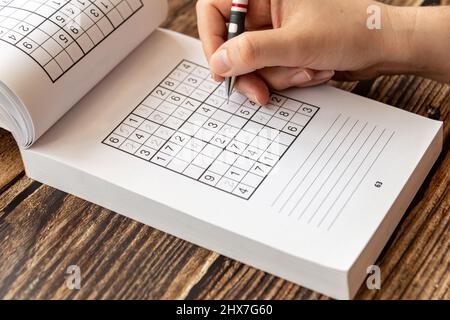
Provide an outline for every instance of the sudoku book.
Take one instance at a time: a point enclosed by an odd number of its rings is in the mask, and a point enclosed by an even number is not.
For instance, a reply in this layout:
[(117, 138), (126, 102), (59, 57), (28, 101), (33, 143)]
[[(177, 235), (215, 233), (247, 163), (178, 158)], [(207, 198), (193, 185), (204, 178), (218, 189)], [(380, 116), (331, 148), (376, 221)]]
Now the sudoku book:
[(375, 261), (437, 158), (442, 148), (442, 123), (327, 86), (272, 92), (268, 105), (260, 105), (235, 91), (228, 102), (225, 87), (211, 78), (199, 41), (174, 32), (158, 29), (167, 12), (167, 2), (161, 0), (0, 0), (0, 126), (12, 132), (20, 148), (27, 176), (209, 249), (336, 298), (348, 299), (355, 295), (366, 275), (367, 267)]

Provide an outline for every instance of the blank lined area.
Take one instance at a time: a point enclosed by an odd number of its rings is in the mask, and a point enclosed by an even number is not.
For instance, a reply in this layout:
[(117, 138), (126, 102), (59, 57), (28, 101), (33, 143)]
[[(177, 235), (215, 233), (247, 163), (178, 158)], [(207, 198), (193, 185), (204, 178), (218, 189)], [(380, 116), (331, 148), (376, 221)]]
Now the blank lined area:
[(287, 183), (272, 205), (278, 213), (288, 217), (294, 221), (329, 230), (338, 220), (350, 198), (356, 193), (361, 183), (381, 154), (393, 135), (393, 131), (350, 117), (339, 115), (305, 161), (301, 163), (293, 177)]

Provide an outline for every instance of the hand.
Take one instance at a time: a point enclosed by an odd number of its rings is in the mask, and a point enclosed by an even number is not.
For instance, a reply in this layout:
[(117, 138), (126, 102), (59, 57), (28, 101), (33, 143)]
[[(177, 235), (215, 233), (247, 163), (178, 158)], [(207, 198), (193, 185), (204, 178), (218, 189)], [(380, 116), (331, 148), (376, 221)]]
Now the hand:
[[(399, 35), (392, 30), (390, 7), (370, 0), (264, 0), (250, 1), (246, 22), (247, 32), (225, 43), (227, 31), (226, 23), (229, 17), (232, 0), (199, 0), (197, 4), (198, 26), (205, 53), (215, 80), (220, 81), (229, 76), (240, 76), (235, 87), (252, 99), (262, 104), (268, 103), (269, 87), (279, 91), (292, 86), (300, 87), (316, 85), (330, 80), (337, 71), (339, 77), (349, 79), (362, 79), (376, 76), (383, 71), (385, 57), (391, 44), (388, 39)], [(367, 27), (368, 7), (374, 4), (381, 7), (383, 19), (383, 30), (371, 30)]]

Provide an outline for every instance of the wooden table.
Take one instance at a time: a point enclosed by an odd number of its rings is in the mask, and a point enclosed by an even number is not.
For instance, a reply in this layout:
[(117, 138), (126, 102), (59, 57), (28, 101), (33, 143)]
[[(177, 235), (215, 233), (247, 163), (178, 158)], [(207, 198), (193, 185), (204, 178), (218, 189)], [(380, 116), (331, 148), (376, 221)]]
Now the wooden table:
[[(18, 149), (12, 137), (8, 132), (0, 130), (0, 298), (37, 298), (42, 299), (83, 298), (171, 299), (327, 299), (327, 297), (169, 235), (67, 194), (31, 180), (25, 176)], [(450, 227), (449, 200), (450, 180), (449, 127), (446, 123), (444, 151), (415, 198), (377, 262), (382, 271), (382, 287), (380, 291), (370, 291), (363, 286), (356, 298), (363, 299), (400, 298), (441, 299), (450, 298)], [(413, 76), (392, 76), (364, 82), (333, 84), (347, 90), (425, 116), (437, 117), (448, 122), (450, 118), (450, 86)], [(197, 37), (194, 0), (172, 0), (169, 16), (164, 26)], [(80, 290), (69, 290), (65, 284), (66, 268), (74, 263), (81, 268), (82, 283)], [(390, 3), (416, 5), (429, 5), (433, 1), (399, 0)]]

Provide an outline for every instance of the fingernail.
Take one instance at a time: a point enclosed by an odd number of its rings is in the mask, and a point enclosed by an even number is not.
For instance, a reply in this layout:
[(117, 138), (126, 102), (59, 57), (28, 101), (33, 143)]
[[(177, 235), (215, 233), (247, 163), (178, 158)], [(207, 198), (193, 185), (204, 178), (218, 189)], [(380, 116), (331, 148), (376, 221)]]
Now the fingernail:
[(303, 84), (312, 80), (312, 78), (309, 74), (309, 73), (304, 70), (294, 74), (290, 80), (292, 85), (294, 86)]
[(322, 81), (330, 79), (335, 75), (335, 72), (333, 71), (320, 71), (316, 73), (315, 74), (313, 78), (314, 81)]
[(210, 62), (210, 67), (213, 71), (215, 73), (220, 75), (225, 73), (231, 69), (231, 67), (230, 62), (228, 58), (228, 54), (226, 49), (221, 49), (221, 50), (217, 52), (211, 57)]

